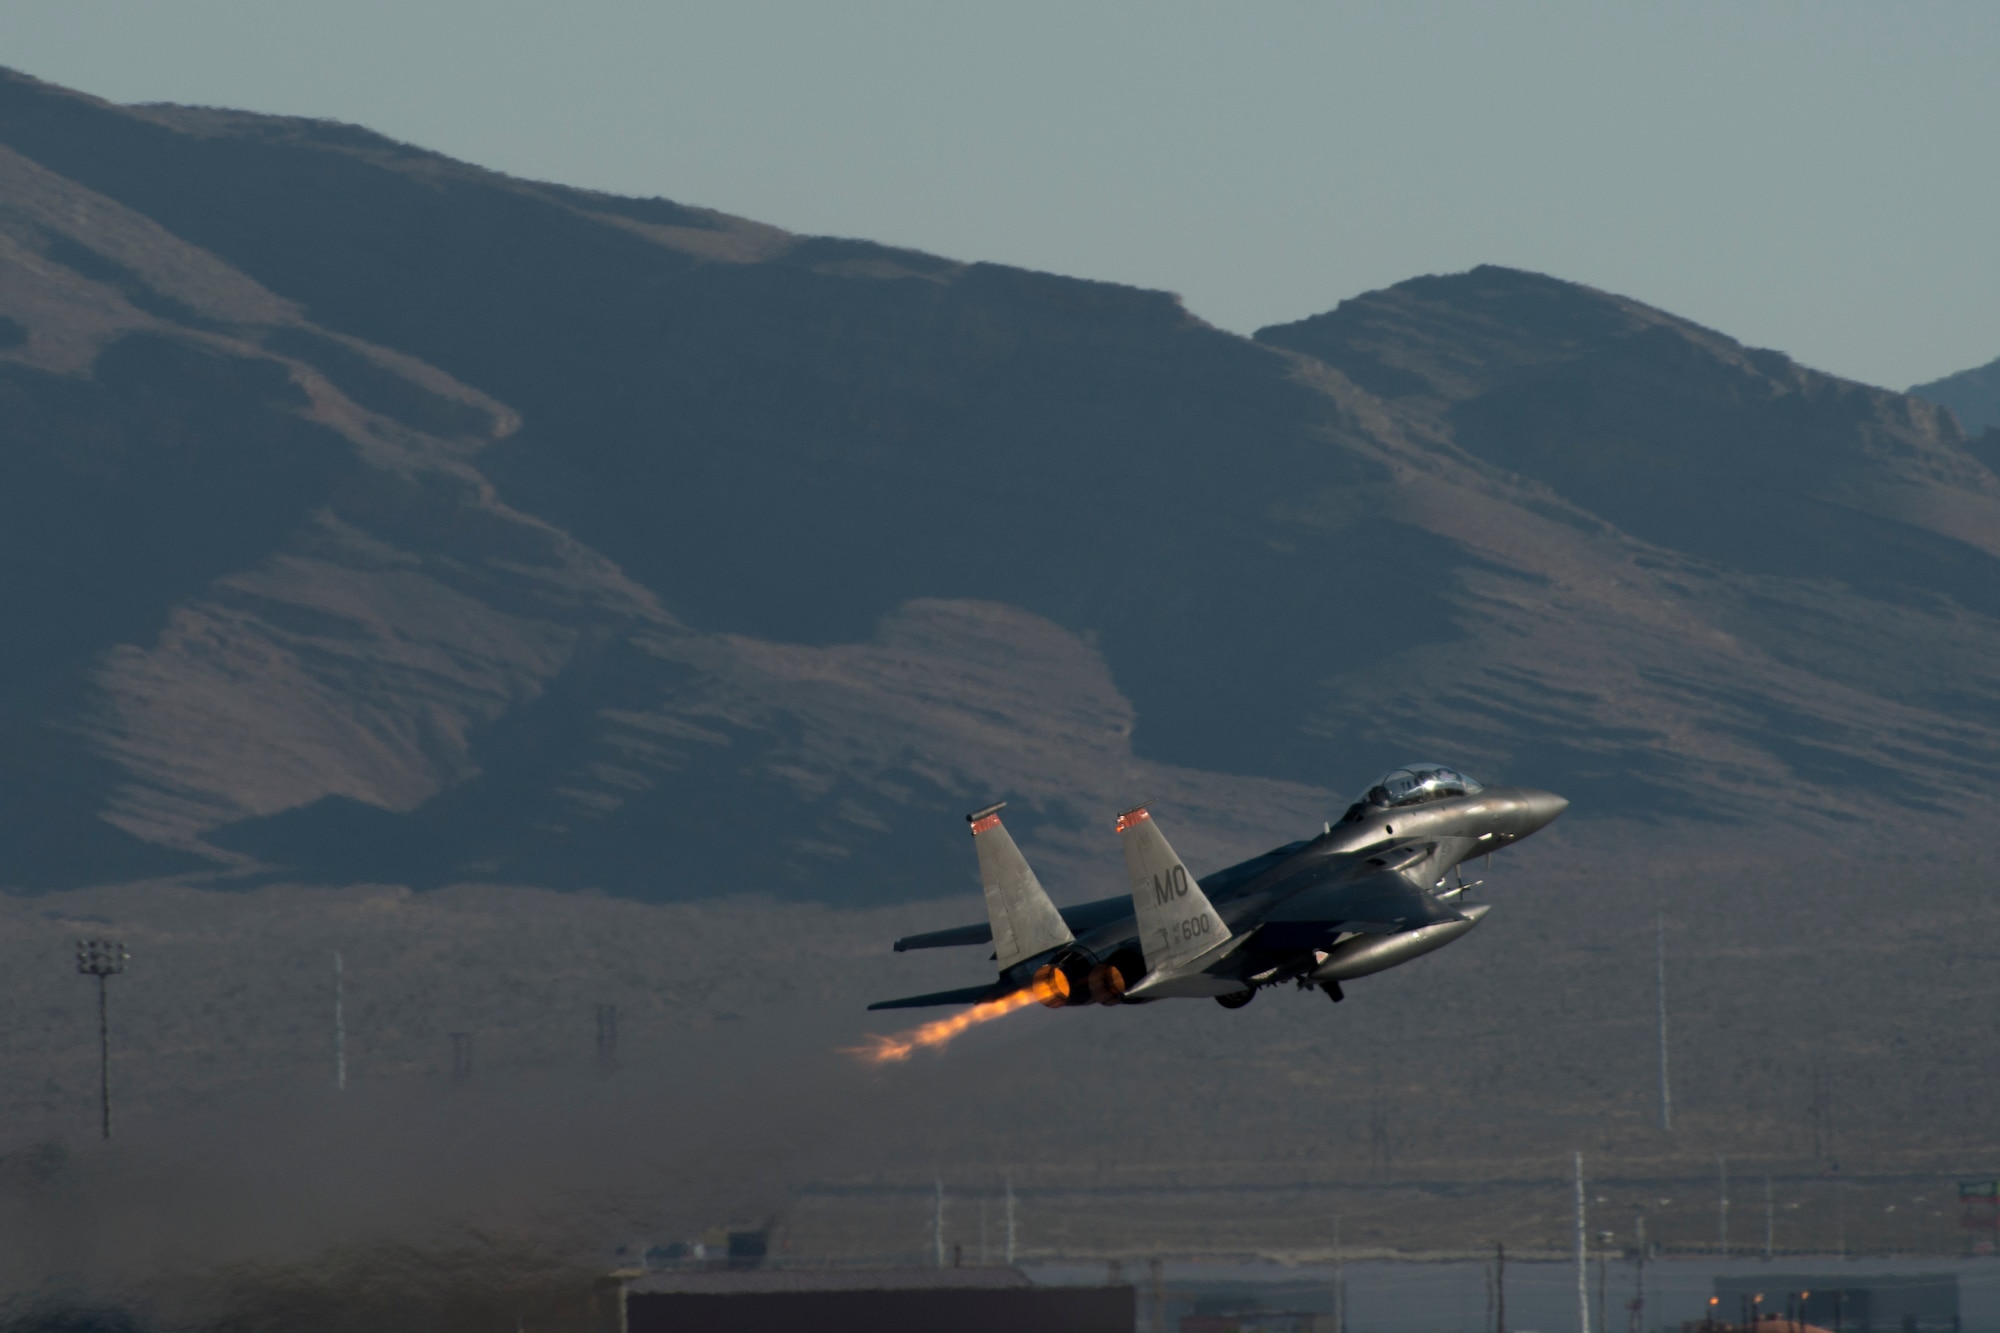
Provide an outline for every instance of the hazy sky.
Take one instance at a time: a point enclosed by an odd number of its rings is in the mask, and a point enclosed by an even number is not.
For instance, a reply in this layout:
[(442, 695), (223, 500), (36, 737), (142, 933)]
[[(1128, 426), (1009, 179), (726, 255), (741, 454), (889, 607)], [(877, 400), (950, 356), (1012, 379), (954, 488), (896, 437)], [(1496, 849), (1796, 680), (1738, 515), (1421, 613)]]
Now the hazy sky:
[(342, 119), (515, 174), (711, 206), (801, 231), (852, 236), (1180, 292), (1197, 314), (1236, 331), (1300, 317), (1411, 275), (1495, 261), (1623, 292), (1830, 371), (1897, 388), (2000, 356), (2000, 4), (1680, 4), (1660, 5), (1027, 3), (945, 4), (458, 0), (0, 0), (0, 63), (118, 101), (173, 100)]

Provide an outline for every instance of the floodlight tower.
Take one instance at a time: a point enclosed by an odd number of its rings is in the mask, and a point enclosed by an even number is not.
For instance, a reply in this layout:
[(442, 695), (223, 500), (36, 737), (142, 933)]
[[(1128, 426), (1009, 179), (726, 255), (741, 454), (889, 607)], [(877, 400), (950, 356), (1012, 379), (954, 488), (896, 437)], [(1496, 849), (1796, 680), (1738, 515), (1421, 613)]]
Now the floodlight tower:
[(76, 949), (76, 967), (79, 974), (93, 976), (97, 981), (99, 1008), (102, 1137), (108, 1141), (112, 1135), (111, 1101), (109, 1087), (108, 1030), (108, 977), (123, 972), (129, 954), (121, 941), (92, 938), (78, 941)]

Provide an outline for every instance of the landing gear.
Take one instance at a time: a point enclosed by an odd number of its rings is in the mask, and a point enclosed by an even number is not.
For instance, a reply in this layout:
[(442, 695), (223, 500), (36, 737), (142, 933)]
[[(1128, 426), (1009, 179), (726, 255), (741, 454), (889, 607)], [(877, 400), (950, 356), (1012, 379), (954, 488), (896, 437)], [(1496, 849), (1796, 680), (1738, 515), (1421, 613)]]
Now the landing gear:
[(1330, 980), (1322, 983), (1322, 988), (1333, 1003), (1340, 1003), (1344, 998), (1344, 993), (1338, 982)]
[(1247, 989), (1240, 992), (1215, 996), (1216, 1002), (1224, 1008), (1233, 1010), (1242, 1008), (1251, 1002), (1256, 993), (1254, 989)]

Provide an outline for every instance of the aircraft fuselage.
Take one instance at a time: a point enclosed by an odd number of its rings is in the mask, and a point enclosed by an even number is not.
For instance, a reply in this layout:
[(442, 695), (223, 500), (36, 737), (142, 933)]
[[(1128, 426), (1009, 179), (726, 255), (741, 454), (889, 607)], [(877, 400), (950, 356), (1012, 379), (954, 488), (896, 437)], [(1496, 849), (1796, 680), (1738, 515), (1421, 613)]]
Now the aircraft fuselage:
[(1144, 808), (1121, 815), (1117, 826), (1127, 852), (1128, 894), (1055, 909), (999, 823), (997, 806), (972, 816), (974, 837), (989, 836), (980, 853), (992, 924), (899, 939), (897, 950), (994, 941), (993, 927), (1005, 927), (995, 952), (1000, 974), (994, 986), (884, 1003), (880, 1008), (968, 1002), (1030, 988), (1050, 1007), (1207, 995), (1235, 1008), (1261, 988), (1289, 980), (1341, 998), (1340, 982), (1398, 965), (1457, 939), (1478, 924), (1490, 908), (1464, 905), (1462, 863), (1506, 847), (1550, 824), (1569, 803), (1553, 793), (1527, 787), (1484, 787), (1441, 765), (1395, 769), (1322, 832), (1193, 881)]

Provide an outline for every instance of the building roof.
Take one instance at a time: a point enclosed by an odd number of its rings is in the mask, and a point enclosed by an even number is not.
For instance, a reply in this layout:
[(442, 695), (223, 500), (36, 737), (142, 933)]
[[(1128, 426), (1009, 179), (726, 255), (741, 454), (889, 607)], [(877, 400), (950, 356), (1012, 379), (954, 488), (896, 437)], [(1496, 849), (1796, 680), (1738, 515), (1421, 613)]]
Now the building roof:
[(1021, 1270), (1009, 1267), (966, 1268), (812, 1269), (691, 1270), (652, 1273), (627, 1283), (627, 1291), (634, 1295), (661, 1293), (721, 1295), (802, 1292), (1018, 1288), (1032, 1285)]

